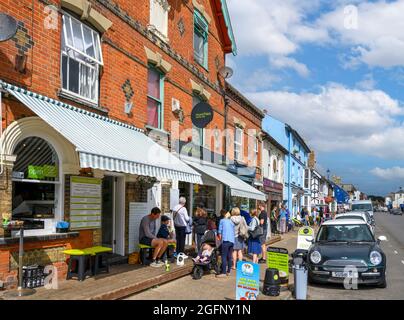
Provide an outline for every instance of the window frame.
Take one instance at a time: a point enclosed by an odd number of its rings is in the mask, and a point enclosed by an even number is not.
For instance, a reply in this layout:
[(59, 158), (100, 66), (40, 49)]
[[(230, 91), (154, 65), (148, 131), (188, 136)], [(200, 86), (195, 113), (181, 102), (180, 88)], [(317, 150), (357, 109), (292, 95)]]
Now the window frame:
[[(235, 160), (239, 161), (243, 161), (243, 146), (244, 130), (241, 128), (236, 126), (235, 128), (234, 143), (234, 156)], [(237, 131), (240, 131), (240, 142), (237, 141)], [(237, 146), (241, 149), (238, 151), (237, 151), (236, 145)], [(236, 156), (236, 153), (238, 152), (238, 154), (237, 158)]]
[[(193, 18), (194, 18), (193, 29), (193, 42), (194, 60), (200, 65), (207, 70), (208, 70), (208, 49), (209, 29), (209, 25), (208, 23), (201, 13), (196, 9), (194, 9), (194, 13)], [(200, 63), (199, 59), (197, 57), (196, 52), (195, 41), (195, 37), (199, 32), (199, 36), (203, 38), (203, 63)], [(201, 32), (195, 27), (199, 26), (201, 30)]]
[[(60, 71), (61, 91), (65, 94), (92, 104), (97, 106), (99, 103), (100, 79), (100, 69), (104, 64), (102, 51), (100, 34), (94, 29), (76, 18), (70, 13), (63, 11), (62, 14), (62, 22), (61, 43), (60, 56)], [(70, 82), (69, 63), (70, 59), (79, 64), (78, 87), (78, 91), (80, 92), (82, 84), (83, 75), (81, 65), (91, 70), (94, 74), (93, 78), (87, 75), (87, 83), (94, 82), (94, 99), (80, 94), (70, 90)], [(94, 55), (99, 56), (99, 60), (90, 56), (86, 52), (82, 51), (75, 47), (73, 27), (73, 20), (80, 25), (81, 37), (84, 46), (86, 43), (84, 33), (84, 28), (87, 28), (91, 32), (92, 44), (94, 48)], [(67, 57), (66, 70), (66, 89), (64, 86), (64, 57)], [(71, 38), (70, 40), (73, 45), (69, 45), (69, 39), (66, 28), (70, 28)], [(75, 55), (80, 55), (89, 60), (89, 61), (79, 58)], [(92, 88), (89, 88), (89, 93), (91, 97)], [(70, 51), (74, 52), (72, 57)]]
[[(165, 41), (168, 41), (168, 16), (169, 8), (166, 10), (163, 6), (160, 1), (156, 0), (150, 0), (150, 13), (149, 26), (153, 26), (155, 28), (151, 31), (156, 31), (157, 35)], [(157, 13), (158, 12), (153, 12), (153, 7), (156, 11), (157, 5), (161, 11)], [(162, 25), (158, 24), (156, 26), (156, 22), (161, 22)], [(157, 21), (160, 17), (161, 21)], [(153, 19), (157, 19), (154, 22)], [(160, 29), (161, 26), (163, 30)]]
[[(155, 127), (149, 124), (149, 120), (147, 116), (147, 125), (151, 128), (162, 130), (164, 130), (164, 120), (163, 122), (164, 116), (164, 81), (165, 75), (152, 65), (149, 64), (148, 69), (148, 73), (152, 70), (158, 74), (160, 78), (159, 84), (160, 92), (160, 99), (157, 98), (150, 95), (147, 88), (147, 100), (150, 99), (158, 103), (159, 104), (158, 111), (158, 127)], [(149, 106), (147, 101), (146, 108), (150, 107)]]

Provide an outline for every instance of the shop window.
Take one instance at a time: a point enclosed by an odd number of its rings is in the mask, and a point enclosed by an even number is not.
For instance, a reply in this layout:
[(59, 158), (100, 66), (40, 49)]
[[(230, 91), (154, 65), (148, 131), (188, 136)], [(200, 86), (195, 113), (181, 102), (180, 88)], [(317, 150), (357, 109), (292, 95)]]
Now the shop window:
[(170, 7), (167, 0), (150, 0), (150, 25), (153, 26), (153, 31), (157, 33), (163, 40), (167, 40), (168, 34), (168, 14)]
[(242, 161), (243, 159), (243, 130), (240, 128), (236, 127), (235, 130), (234, 149), (234, 156), (235, 160)]
[(75, 97), (81, 98), (94, 104), (98, 104), (99, 78), (99, 72), (100, 68), (103, 64), (102, 53), (100, 43), (100, 38), (99, 34), (78, 20), (67, 14), (63, 14), (63, 21), (62, 44), (62, 60), (61, 67), (62, 87), (64, 92)]
[[(200, 146), (204, 146), (205, 140), (205, 131), (203, 128), (199, 128), (195, 126), (193, 126), (192, 133), (192, 140), (194, 144)], [(192, 99), (192, 107), (196, 107), (195, 106), (202, 101), (198, 96), (193, 96)]]
[(202, 208), (207, 211), (208, 215), (211, 216), (215, 216), (217, 210), (216, 209), (216, 187), (212, 186), (202, 185), (196, 185), (196, 183), (193, 187), (193, 214), (194, 214), (197, 208)]
[(148, 85), (147, 108), (147, 125), (158, 129), (162, 129), (163, 91), (164, 86), (163, 85), (163, 78), (162, 74), (155, 69), (151, 67), (148, 70)]
[(305, 177), (304, 184), (304, 188), (308, 189), (309, 187), (309, 182), (310, 176), (309, 169), (305, 169)]
[(194, 16), (194, 57), (197, 62), (202, 66), (207, 69), (208, 67), (208, 24), (205, 18), (195, 9)]
[[(54, 219), (56, 206), (58, 201), (59, 183), (59, 162), (58, 157), (54, 149), (43, 139), (36, 137), (30, 137), (21, 141), (17, 146), (13, 153), (17, 156), (13, 169), (12, 180), (13, 187), (12, 200), (12, 219), (27, 220), (25, 224), (35, 224), (33, 219)], [(43, 226), (45, 229), (45, 222)]]

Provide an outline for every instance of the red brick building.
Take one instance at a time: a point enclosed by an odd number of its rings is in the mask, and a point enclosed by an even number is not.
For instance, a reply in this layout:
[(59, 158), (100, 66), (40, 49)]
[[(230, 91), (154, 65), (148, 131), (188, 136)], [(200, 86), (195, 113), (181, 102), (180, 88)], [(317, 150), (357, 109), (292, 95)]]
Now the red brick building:
[[(98, 245), (111, 246), (116, 254), (123, 256), (137, 249), (136, 215), (158, 204), (166, 214), (170, 212), (170, 194), (178, 189), (189, 197), (189, 210), (193, 211), (195, 204), (205, 199), (205, 207), (214, 202), (213, 213), (223, 206), (223, 187), (208, 189), (209, 182), (199, 186), (203, 174), (158, 148), (158, 156), (149, 155), (155, 143), (144, 137), (144, 133), (166, 149), (175, 151), (180, 141), (190, 142), (223, 155), (223, 151), (213, 145), (214, 140), (205, 138), (210, 129), (225, 130), (224, 80), (218, 72), (225, 64), (225, 54), (237, 53), (225, 0), (137, 0), (135, 6), (133, 1), (117, 0), (27, 0), (17, 1), (5, 0), (0, 2), (0, 12), (12, 17), (16, 23), (16, 33), (8, 40), (0, 43), (0, 74), (2, 134), (0, 185), (0, 216), (15, 219), (27, 216), (44, 224), (40, 230), (27, 230), (27, 243), (24, 264), (55, 264), (61, 277), (65, 277), (66, 267), (63, 250)], [(7, 277), (16, 275), (17, 242), (13, 235), (0, 229), (0, 280), (14, 285), (16, 281)], [(213, 108), (213, 119), (204, 130), (192, 130), (191, 113), (194, 106), (203, 100)], [(233, 113), (240, 106), (247, 109), (235, 115), (250, 127), (259, 129), (259, 113), (247, 104), (230, 104)], [(69, 221), (72, 232), (55, 234), (57, 221)], [(98, 202), (92, 207), (78, 200), (81, 191), (89, 198), (96, 193)], [(159, 163), (160, 156), (171, 160), (166, 163)], [(76, 179), (78, 175), (91, 180)], [(233, 127), (231, 120), (227, 127)]]

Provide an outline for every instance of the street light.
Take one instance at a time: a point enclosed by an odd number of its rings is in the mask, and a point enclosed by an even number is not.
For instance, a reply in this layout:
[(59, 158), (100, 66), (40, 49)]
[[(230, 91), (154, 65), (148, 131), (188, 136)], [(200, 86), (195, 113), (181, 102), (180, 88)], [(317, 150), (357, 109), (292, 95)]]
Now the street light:
[(218, 70), (219, 75), (225, 80), (223, 86), (223, 93), (224, 105), (225, 109), (224, 112), (224, 129), (226, 133), (225, 137), (224, 148), (224, 162), (226, 162), (227, 158), (227, 130), (226, 132), (227, 127), (227, 123), (228, 105), (228, 101), (226, 97), (226, 80), (232, 77), (233, 73), (233, 71), (230, 67), (224, 66)]
[(329, 181), (330, 177), (330, 171), (331, 170), (327, 169), (327, 178)]

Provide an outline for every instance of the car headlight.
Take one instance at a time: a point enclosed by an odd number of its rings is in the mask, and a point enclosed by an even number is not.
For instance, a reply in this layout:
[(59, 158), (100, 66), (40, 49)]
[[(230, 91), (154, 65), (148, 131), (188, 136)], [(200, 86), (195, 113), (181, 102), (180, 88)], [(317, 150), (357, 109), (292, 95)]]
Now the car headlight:
[(318, 264), (321, 260), (321, 254), (317, 251), (313, 251), (310, 255), (310, 259), (314, 264)]
[(374, 265), (379, 265), (382, 261), (382, 255), (378, 252), (376, 251), (372, 251), (370, 254), (370, 262)]

